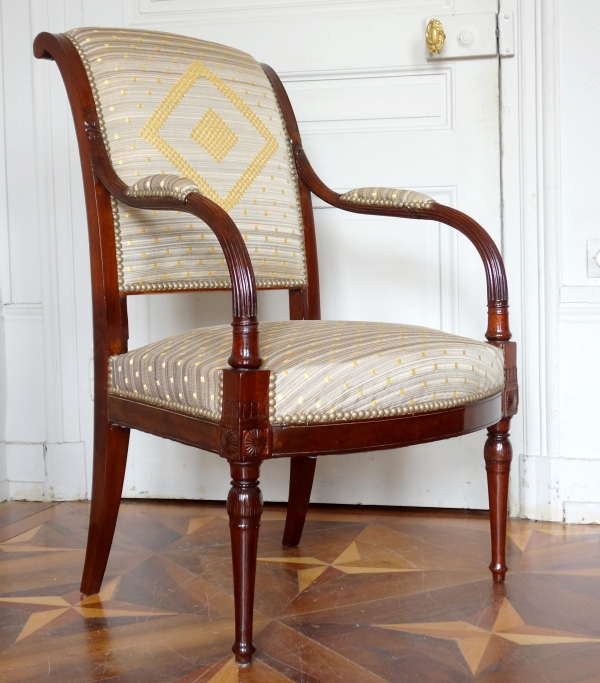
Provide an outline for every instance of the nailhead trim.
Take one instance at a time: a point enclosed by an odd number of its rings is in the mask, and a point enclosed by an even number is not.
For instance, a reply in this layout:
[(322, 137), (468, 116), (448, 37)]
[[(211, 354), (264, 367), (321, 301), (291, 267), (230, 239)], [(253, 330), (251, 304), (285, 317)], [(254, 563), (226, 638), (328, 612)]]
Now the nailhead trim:
[(224, 383), (223, 378), (223, 369), (219, 373), (219, 395), (217, 400), (217, 404), (219, 419), (222, 415), (223, 401), (223, 387)]
[(323, 422), (349, 421), (378, 418), (428, 412), (452, 408), (481, 400), (490, 396), (498, 394), (497, 388), (465, 397), (418, 403), (403, 407), (348, 412), (296, 414), (283, 416), (279, 415), (273, 420), (274, 411), (271, 415), (271, 422), (278, 424), (307, 424)]
[(276, 373), (271, 372), (270, 376), (269, 385), (269, 418), (271, 422), (274, 422), (276, 411)]
[[(120, 281), (120, 291), (127, 293), (157, 291), (165, 291), (219, 289), (231, 289), (231, 281), (228, 279), (220, 281), (200, 281), (192, 280), (183, 282), (173, 281), (161, 283), (142, 284), (142, 283), (126, 285)], [(256, 280), (256, 287), (262, 289), (275, 288), (279, 287), (288, 289), (295, 287), (303, 287), (306, 283), (302, 280)]]

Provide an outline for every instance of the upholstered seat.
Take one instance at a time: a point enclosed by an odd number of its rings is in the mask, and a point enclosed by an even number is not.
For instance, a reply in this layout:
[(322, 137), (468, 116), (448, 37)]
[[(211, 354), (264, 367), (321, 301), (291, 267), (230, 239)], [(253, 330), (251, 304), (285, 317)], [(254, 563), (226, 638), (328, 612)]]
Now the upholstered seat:
[[(264, 366), (271, 371), (271, 423), (302, 423), (363, 419), (449, 408), (499, 393), (504, 387), (503, 349), (488, 344), (418, 326), (383, 323), (335, 321), (283, 321), (260, 324)], [(110, 393), (217, 421), (221, 418), (220, 391), (222, 369), (226, 368), (232, 333), (230, 325), (193, 330), (112, 358), (110, 362)]]

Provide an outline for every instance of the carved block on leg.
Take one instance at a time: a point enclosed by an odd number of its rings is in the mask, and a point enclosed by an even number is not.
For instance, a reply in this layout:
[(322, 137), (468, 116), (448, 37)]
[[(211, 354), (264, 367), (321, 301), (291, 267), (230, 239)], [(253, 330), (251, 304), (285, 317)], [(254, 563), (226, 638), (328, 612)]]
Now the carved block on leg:
[(253, 611), (259, 527), (263, 506), (262, 495), (258, 485), (260, 463), (242, 463), (230, 462), (232, 484), (227, 501), (231, 537), (234, 587), (235, 621), (235, 641), (232, 648), (238, 665), (245, 666), (249, 664), (256, 649), (252, 641), (253, 627)]
[(272, 449), (272, 436), (269, 415), (269, 395), (273, 390), (273, 383), (270, 377), (270, 372), (258, 370), (251, 372), (228, 369), (223, 371), (222, 386), (222, 417), (220, 425), (220, 455), (230, 461), (239, 462), (243, 461), (262, 460), (270, 457)]
[(512, 457), (512, 447), (508, 438), (509, 434), (510, 418), (505, 418), (488, 429), (488, 438), (485, 445), (484, 454), (486, 465), (490, 511), (492, 558), (490, 568), (495, 583), (503, 583), (507, 569), (505, 553), (509, 476)]

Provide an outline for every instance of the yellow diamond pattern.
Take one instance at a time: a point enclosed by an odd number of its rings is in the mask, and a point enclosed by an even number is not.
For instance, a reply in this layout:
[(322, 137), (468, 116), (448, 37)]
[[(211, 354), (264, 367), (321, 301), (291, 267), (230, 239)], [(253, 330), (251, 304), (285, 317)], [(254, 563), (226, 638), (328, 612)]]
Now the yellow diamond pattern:
[(191, 137), (207, 151), (216, 161), (220, 163), (237, 143), (238, 138), (224, 120), (210, 107), (191, 132)]
[[(229, 211), (237, 204), (278, 148), (278, 142), (265, 125), (240, 96), (236, 93), (207, 67), (198, 60), (194, 60), (190, 66), (175, 83), (141, 129), (140, 135), (157, 149), (181, 174), (197, 184), (202, 194), (221, 206), (225, 211)], [(204, 177), (160, 135), (160, 130), (194, 83), (202, 77), (213, 84), (240, 112), (254, 127), (265, 140), (265, 144), (236, 181), (225, 197), (221, 197)]]

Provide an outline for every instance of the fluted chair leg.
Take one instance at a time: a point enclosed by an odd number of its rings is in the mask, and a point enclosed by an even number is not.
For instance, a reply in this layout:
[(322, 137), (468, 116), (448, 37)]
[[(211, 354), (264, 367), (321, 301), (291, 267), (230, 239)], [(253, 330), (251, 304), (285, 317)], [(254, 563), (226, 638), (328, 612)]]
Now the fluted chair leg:
[(302, 534), (309, 505), (316, 465), (317, 456), (303, 456), (290, 459), (290, 473), (289, 494), (285, 527), (282, 543), (283, 547), (295, 547), (299, 544)]
[(83, 595), (92, 595), (99, 592), (106, 568), (114, 534), (122, 493), (126, 464), (130, 430), (103, 422), (101, 425), (95, 424), (93, 474), (91, 507), (87, 546), (81, 588)]
[(260, 463), (232, 463), (230, 465), (232, 480), (227, 502), (231, 538), (234, 588), (235, 622), (235, 641), (232, 648), (237, 663), (242, 666), (248, 665), (256, 648), (252, 641), (253, 629), (253, 613), (257, 555), (259, 528), (263, 506), (262, 495), (258, 485)]
[(492, 560), (490, 567), (495, 583), (503, 583), (507, 571), (505, 550), (506, 538), (509, 477), (512, 454), (512, 448), (509, 437), (510, 418), (506, 418), (488, 428), (488, 438), (485, 445), (484, 452), (487, 473), (490, 514), (492, 554)]

